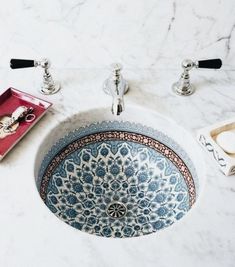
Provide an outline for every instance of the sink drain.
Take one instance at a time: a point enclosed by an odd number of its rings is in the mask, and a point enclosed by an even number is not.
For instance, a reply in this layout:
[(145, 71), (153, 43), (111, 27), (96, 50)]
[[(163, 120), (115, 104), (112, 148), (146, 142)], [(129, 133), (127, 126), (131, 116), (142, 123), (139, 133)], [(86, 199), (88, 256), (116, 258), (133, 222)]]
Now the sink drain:
[(114, 202), (109, 204), (106, 210), (107, 215), (113, 218), (123, 218), (121, 217), (125, 216), (127, 210), (125, 205), (119, 202)]

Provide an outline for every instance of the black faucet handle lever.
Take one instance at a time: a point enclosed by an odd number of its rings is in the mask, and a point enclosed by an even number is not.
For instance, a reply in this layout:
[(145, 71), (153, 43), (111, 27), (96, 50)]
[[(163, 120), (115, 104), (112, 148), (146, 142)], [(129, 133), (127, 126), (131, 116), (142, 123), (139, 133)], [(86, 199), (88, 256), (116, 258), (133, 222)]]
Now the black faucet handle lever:
[(27, 68), (31, 67), (35, 67), (35, 60), (23, 59), (11, 59), (10, 62), (10, 66), (12, 69)]
[(222, 60), (218, 58), (216, 59), (200, 60), (197, 62), (197, 67), (200, 68), (216, 69), (220, 69), (222, 65)]

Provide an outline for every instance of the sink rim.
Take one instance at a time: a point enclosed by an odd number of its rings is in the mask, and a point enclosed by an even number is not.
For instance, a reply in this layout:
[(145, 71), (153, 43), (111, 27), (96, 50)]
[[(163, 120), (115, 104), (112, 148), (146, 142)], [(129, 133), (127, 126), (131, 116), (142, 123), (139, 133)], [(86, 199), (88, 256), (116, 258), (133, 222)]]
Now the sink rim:
[[(203, 155), (204, 156), (200, 147), (195, 138), (193, 138), (193, 134), (170, 118), (163, 114), (151, 109), (137, 105), (132, 104), (119, 116), (115, 116), (111, 114), (110, 108), (106, 107), (101, 107), (89, 109), (76, 113), (66, 118), (62, 121), (57, 123), (53, 127), (44, 137), (39, 145), (36, 154), (34, 161), (34, 176), (36, 180), (38, 172), (40, 166), (44, 157), (54, 145), (56, 145), (60, 140), (66, 138), (71, 132), (75, 132), (79, 129), (74, 124), (69, 130), (67, 126), (79, 121), (79, 128), (83, 128), (90, 124), (101, 123), (103, 120), (97, 120), (83, 119), (89, 114), (106, 113), (105, 115), (108, 115), (108, 119), (104, 121), (111, 121), (125, 122), (126, 120), (125, 116), (130, 110), (135, 112), (139, 111), (137, 120), (133, 120), (132, 122), (139, 124), (144, 127), (151, 128), (156, 131), (162, 132), (165, 135), (174, 141), (179, 147), (181, 149), (186, 152), (188, 158), (192, 161), (194, 165), (200, 165), (200, 169), (195, 167), (197, 173), (201, 173), (201, 175), (198, 175), (198, 182), (200, 183), (199, 194), (203, 190), (205, 183), (205, 179), (200, 178), (206, 176), (206, 168), (205, 163), (202, 159)], [(169, 123), (177, 128), (184, 136), (183, 141), (189, 138), (193, 148), (189, 149), (183, 146), (188, 142), (184, 142), (182, 145), (178, 140), (179, 135), (175, 138), (169, 134), (166, 133), (160, 129), (156, 129), (151, 125), (149, 125), (149, 122), (144, 121), (144, 123), (138, 122), (139, 118), (139, 114), (147, 113), (147, 114), (155, 116), (159, 120)], [(52, 141), (46, 142), (45, 141), (51, 138), (61, 127), (61, 125), (65, 125), (65, 130), (61, 131), (58, 138), (54, 142), (54, 137)], [(195, 159), (195, 154), (198, 153), (201, 157)], [(196, 153), (192, 154), (192, 150), (196, 150)]]
[[(104, 109), (97, 108), (99, 109), (90, 109), (86, 111), (76, 114), (72, 117), (76, 120), (88, 114), (94, 114), (98, 111), (104, 111), (111, 112), (106, 108), (102, 108)], [(197, 194), (196, 203), (194, 203), (193, 208), (194, 209), (195, 209), (195, 205), (197, 205), (199, 201), (202, 189), (203, 183), (203, 179), (200, 179), (201, 178), (199, 174), (200, 173), (203, 173), (201, 169), (199, 173), (198, 172), (197, 168), (195, 173), (198, 173), (199, 178), (200, 187), (199, 185), (199, 190), (197, 190)], [(175, 124), (175, 122), (168, 119), (167, 118), (167, 122), (171, 124), (176, 125), (177, 129), (181, 129), (181, 131), (186, 132), (188, 136), (189, 134), (190, 136), (190, 140), (195, 142), (193, 143), (197, 144), (196, 143), (192, 136), (184, 129), (180, 126)], [(150, 112), (152, 113), (159, 118), (164, 119), (165, 121), (166, 117), (156, 112), (151, 110)], [(115, 121), (117, 121), (123, 123), (123, 117), (125, 118), (125, 116), (120, 116), (119, 119), (115, 117)], [(66, 122), (72, 123), (71, 117), (63, 120)], [(35, 164), (37, 164), (38, 154), (39, 152), (40, 154), (40, 148), (35, 159)], [(143, 108), (145, 109), (137, 107), (139, 109), (146, 112), (149, 109)], [(194, 159), (193, 161), (190, 155), (187, 157), (192, 161), (194, 166)], [(58, 125), (53, 128), (55, 129), (59, 129), (61, 125)], [(204, 162), (200, 159), (199, 163), (203, 165), (200, 166), (203, 166)], [(178, 143), (175, 139), (170, 137), (168, 138), (173, 139), (174, 143)], [(148, 127), (150, 126), (146, 126), (141, 123), (140, 125), (143, 127)], [(84, 125), (87, 125), (87, 122), (82, 121)], [(191, 212), (192, 209), (190, 208), (186, 215), (190, 212)], [(48, 135), (48, 137), (52, 135), (51, 131)], [(180, 144), (178, 144), (179, 147), (184, 150)], [(149, 128), (152, 128), (154, 131), (158, 131), (152, 127)], [(136, 107), (134, 107), (134, 111), (136, 112)], [(41, 142), (44, 143), (44, 142), (47, 137)], [(56, 143), (60, 142), (59, 138)], [(79, 129), (78, 128), (75, 132), (79, 131)], [(41, 165), (40, 161), (39, 163), (39, 167)], [(170, 227), (166, 227), (168, 228), (172, 228), (172, 226)], [(68, 135), (72, 133), (68, 133), (67, 135)], [(97, 124), (97, 120), (96, 123), (93, 124)], [(184, 157), (183, 160), (185, 161)], [(205, 175), (202, 176), (205, 177)], [(166, 230), (166, 228), (163, 229)], [(65, 135), (64, 138), (66, 137)], [(35, 178), (36, 180), (36, 175)]]

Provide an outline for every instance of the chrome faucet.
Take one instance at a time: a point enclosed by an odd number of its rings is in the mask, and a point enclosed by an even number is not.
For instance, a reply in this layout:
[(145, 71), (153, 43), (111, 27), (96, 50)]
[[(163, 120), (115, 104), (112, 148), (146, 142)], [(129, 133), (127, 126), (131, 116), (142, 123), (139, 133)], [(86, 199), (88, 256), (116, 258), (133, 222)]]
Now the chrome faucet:
[(118, 63), (114, 63), (110, 66), (112, 73), (108, 79), (104, 81), (103, 89), (106, 94), (111, 95), (113, 99), (112, 102), (112, 108), (111, 110), (114, 115), (120, 115), (123, 110), (124, 112), (124, 102), (123, 98), (124, 94), (129, 90), (128, 84), (126, 80), (125, 81), (122, 75), (121, 76), (122, 65)]
[(199, 68), (216, 69), (220, 69), (222, 65), (222, 60), (218, 58), (216, 59), (211, 59), (205, 60), (193, 61), (189, 59), (184, 60), (181, 65), (183, 69), (183, 73), (181, 74), (180, 78), (177, 82), (172, 85), (172, 89), (177, 95), (184, 96), (188, 96), (194, 93), (195, 92), (195, 88), (192, 83), (191, 85), (189, 71), (193, 68)]
[(51, 65), (50, 61), (46, 58), (41, 60), (17, 59), (11, 59), (10, 62), (10, 66), (12, 69), (27, 68), (32, 67), (36, 67), (40, 66), (44, 69), (43, 78), (43, 82), (41, 86), (40, 91), (42, 94), (49, 95), (57, 93), (60, 89), (61, 87), (59, 83), (54, 81), (49, 70), (49, 69)]

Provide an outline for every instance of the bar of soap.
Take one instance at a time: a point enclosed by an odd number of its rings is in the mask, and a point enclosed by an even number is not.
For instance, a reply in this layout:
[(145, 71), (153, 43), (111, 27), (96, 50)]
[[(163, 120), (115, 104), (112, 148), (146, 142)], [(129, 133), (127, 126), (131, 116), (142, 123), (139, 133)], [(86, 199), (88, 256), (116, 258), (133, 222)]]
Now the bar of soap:
[(217, 144), (227, 153), (231, 154), (235, 154), (235, 132), (233, 131), (224, 131), (217, 135), (216, 140)]

